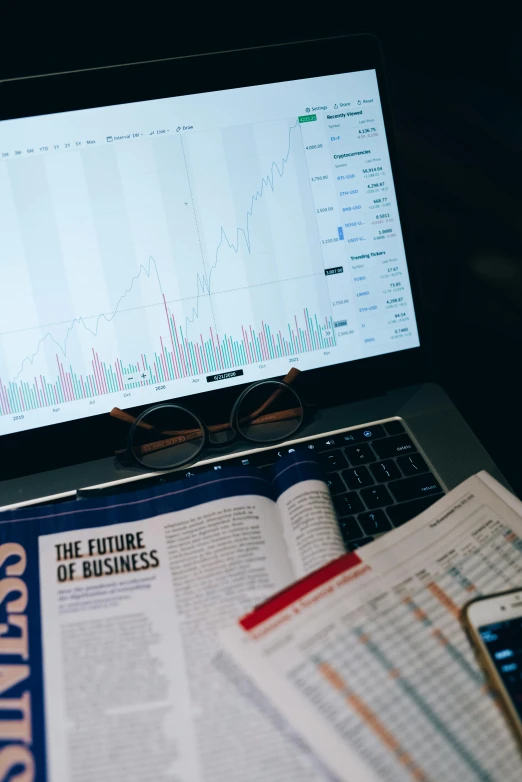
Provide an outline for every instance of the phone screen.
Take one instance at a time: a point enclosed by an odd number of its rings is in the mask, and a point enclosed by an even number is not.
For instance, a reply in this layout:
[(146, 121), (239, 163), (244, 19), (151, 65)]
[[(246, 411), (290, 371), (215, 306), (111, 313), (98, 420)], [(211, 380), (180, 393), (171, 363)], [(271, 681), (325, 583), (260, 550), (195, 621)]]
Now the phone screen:
[(522, 616), (499, 622), (480, 626), (478, 630), (485, 645), (502, 681), (519, 716), (522, 720)]

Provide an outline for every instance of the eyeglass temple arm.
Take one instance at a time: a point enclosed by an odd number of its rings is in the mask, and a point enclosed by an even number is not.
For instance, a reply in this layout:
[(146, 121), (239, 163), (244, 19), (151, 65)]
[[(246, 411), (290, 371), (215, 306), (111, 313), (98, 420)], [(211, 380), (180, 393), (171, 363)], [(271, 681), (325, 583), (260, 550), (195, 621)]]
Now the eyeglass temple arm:
[[(110, 412), (110, 416), (127, 423), (131, 425), (135, 423), (137, 419), (119, 408), (115, 407)], [(199, 429), (193, 428), (195, 429), (173, 430), (161, 430), (163, 434), (166, 434), (172, 436), (182, 435), (195, 433), (199, 434), (201, 433)], [(137, 425), (142, 429), (150, 431), (158, 431), (158, 428), (141, 420), (141, 422)]]
[[(133, 446), (133, 450), (137, 453), (142, 453), (161, 450), (183, 442), (189, 441), (201, 436), (201, 429), (194, 429), (192, 430), (186, 430), (180, 433), (171, 433), (161, 432), (165, 437), (164, 441)], [(261, 416), (250, 422), (253, 426), (275, 420), (279, 421), (291, 418), (299, 418), (302, 414), (302, 408), (299, 407)], [(229, 424), (218, 425), (221, 429), (230, 427)], [(121, 454), (125, 453), (125, 448), (116, 452), (117, 454)], [(217, 427), (212, 430), (216, 431)]]

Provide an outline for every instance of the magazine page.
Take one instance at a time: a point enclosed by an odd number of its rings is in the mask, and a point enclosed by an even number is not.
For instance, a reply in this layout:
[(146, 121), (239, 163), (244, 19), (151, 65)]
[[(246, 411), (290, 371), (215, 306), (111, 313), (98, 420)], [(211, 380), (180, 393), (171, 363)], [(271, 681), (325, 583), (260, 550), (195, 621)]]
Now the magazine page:
[(47, 779), (56, 782), (85, 782), (91, 779), (176, 781), (211, 780), (316, 780), (324, 777), (313, 761), (300, 751), (211, 664), (217, 648), (217, 629), (295, 580), (275, 499), (295, 481), (306, 487), (306, 468), (295, 454), (277, 466), (296, 465), (274, 484), (256, 470), (232, 469), (207, 474), (151, 491), (0, 514), (0, 650), (2, 664), (1, 693), (11, 720), (0, 722), (0, 779), (18, 772), (20, 780)]
[(322, 469), (316, 460), (304, 451), (297, 454), (292, 462), (285, 461), (273, 467), (273, 482), (278, 496), (277, 506), (295, 579), (300, 578), (345, 553), (345, 548), (331, 496), (323, 477)]
[(460, 622), (460, 609), (473, 597), (519, 586), (522, 576), (522, 504), (484, 473), (465, 482), (413, 520), (355, 553), (345, 555), (298, 582), (256, 609), (221, 635), (224, 647), (259, 689), (334, 775), (344, 780), (380, 778), (401, 782), (405, 780), (495, 780), (513, 782), (520, 779), (521, 759), (511, 733), (484, 680)]

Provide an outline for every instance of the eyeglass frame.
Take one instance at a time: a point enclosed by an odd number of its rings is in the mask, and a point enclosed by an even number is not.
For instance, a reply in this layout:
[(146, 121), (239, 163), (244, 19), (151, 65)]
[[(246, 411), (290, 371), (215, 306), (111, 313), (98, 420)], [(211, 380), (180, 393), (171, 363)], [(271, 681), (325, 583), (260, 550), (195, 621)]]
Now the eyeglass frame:
[[(242, 391), (232, 406), (229, 422), (207, 426), (204, 421), (189, 408), (169, 402), (151, 405), (141, 412), (137, 418), (117, 408), (113, 408), (109, 414), (113, 417), (131, 424), (131, 428), (128, 435), (126, 448), (115, 453), (115, 459), (125, 465), (134, 464), (145, 470), (158, 472), (171, 470), (187, 465), (197, 459), (203, 451), (218, 451), (223, 450), (242, 439), (260, 446), (264, 444), (268, 446), (283, 441), (297, 432), (304, 422), (306, 407), (302, 400), (291, 385), (302, 372), (293, 366), (282, 380), (267, 379), (253, 382)], [(202, 438), (202, 443), (198, 450), (185, 459), (166, 466), (145, 465), (136, 455), (133, 440), (137, 429), (142, 425), (142, 421), (154, 411), (164, 408), (177, 409), (191, 416), (200, 428), (196, 430), (180, 430), (174, 437), (180, 437), (180, 444), (190, 439), (187, 435), (193, 434)], [(270, 420), (283, 420), (285, 414), (301, 410), (300, 421), (292, 432), (270, 440), (259, 440), (249, 436), (242, 431), (238, 432), (237, 417), (241, 403), (252, 390), (263, 385), (279, 386), (281, 390), (292, 391), (300, 407), (263, 415), (262, 412), (273, 402), (275, 392), (250, 416), (251, 424), (264, 423)], [(231, 429), (232, 437), (221, 443), (212, 442), (211, 434)], [(155, 443), (158, 449), (166, 446), (159, 443)]]

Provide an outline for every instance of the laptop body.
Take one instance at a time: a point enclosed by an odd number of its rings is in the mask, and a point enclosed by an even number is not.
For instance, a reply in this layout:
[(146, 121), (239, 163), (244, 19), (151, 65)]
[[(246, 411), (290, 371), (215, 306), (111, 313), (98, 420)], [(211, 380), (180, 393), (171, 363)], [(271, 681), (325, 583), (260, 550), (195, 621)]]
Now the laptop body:
[[(442, 388), (431, 383), (415, 268), (421, 261), (408, 254), (390, 112), (379, 44), (372, 36), (350, 36), (0, 82), (0, 509), (35, 502), (69, 501), (78, 490), (104, 492), (126, 491), (239, 461), (265, 467), (290, 448), (311, 448), (322, 460), (349, 548), (403, 522), (480, 468), (503, 477)], [(298, 389), (315, 410), (294, 438), (273, 448), (255, 448), (241, 441), (222, 454), (204, 454), (198, 463), (161, 476), (115, 463), (114, 452), (124, 445), (126, 430), (107, 415), (114, 406), (137, 413), (149, 405), (169, 399), (196, 411), (208, 422), (226, 420), (235, 398), (249, 382), (284, 375), (293, 364), (302, 371)]]

